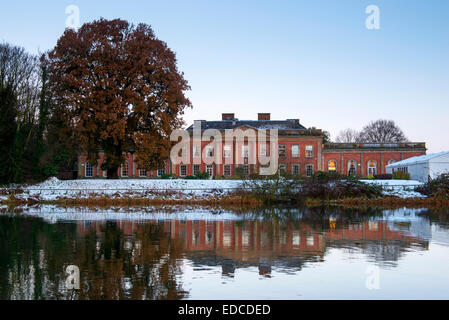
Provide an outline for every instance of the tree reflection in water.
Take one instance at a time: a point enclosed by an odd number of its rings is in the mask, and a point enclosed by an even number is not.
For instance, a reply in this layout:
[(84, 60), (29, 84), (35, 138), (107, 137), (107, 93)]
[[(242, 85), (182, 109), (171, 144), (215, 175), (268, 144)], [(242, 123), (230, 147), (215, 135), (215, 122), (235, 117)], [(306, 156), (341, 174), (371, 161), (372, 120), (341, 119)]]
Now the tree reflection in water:
[[(361, 214), (330, 211), (321, 212), (307, 211), (300, 214), (296, 211), (271, 210), (243, 215), (241, 220), (205, 220), (87, 221), (49, 223), (38, 217), (10, 216), (0, 216), (0, 299), (57, 299), (108, 300), (123, 299), (176, 300), (190, 297), (180, 280), (184, 261), (188, 260), (197, 268), (221, 266), (223, 276), (232, 277), (237, 268), (258, 267), (260, 277), (270, 277), (273, 270), (289, 273), (301, 270), (306, 262), (319, 263), (323, 261), (327, 250), (334, 248), (359, 251), (369, 256), (377, 263), (395, 263), (408, 248), (412, 247), (427, 251), (429, 239), (425, 236), (430, 228), (430, 222), (423, 218), (412, 226), (406, 222), (394, 223), (377, 218), (379, 211)], [(70, 265), (79, 266), (81, 277), (80, 290), (73, 292), (66, 290), (66, 268)]]

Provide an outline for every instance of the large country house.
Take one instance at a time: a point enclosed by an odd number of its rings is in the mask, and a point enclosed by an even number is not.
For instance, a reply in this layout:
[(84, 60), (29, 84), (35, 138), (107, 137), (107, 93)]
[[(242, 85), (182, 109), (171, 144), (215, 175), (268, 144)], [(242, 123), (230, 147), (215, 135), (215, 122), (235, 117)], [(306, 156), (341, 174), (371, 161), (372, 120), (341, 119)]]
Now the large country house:
[[(399, 143), (323, 143), (323, 135), (321, 130), (313, 128), (308, 129), (302, 125), (298, 119), (280, 120), (271, 120), (271, 115), (266, 113), (260, 113), (257, 120), (238, 120), (234, 114), (227, 113), (222, 115), (222, 121), (197, 121), (186, 130), (193, 136), (195, 126), (201, 125), (201, 131), (212, 129), (219, 130), (225, 137), (225, 132), (231, 130), (239, 130), (244, 131), (250, 129), (259, 131), (278, 129), (279, 167), (280, 172), (296, 175), (312, 176), (315, 171), (337, 172), (346, 175), (352, 175), (362, 177), (386, 173), (386, 166), (398, 161), (426, 154), (426, 144), (413, 142)], [(235, 141), (229, 144), (223, 143), (221, 153), (221, 161), (206, 160), (200, 155), (216, 159), (215, 150), (209, 146), (210, 142), (205, 141), (201, 143), (201, 150), (197, 147), (192, 145), (190, 159), (187, 163), (173, 164), (171, 160), (167, 159), (165, 167), (158, 170), (150, 171), (139, 168), (135, 160), (135, 155), (129, 154), (124, 164), (119, 171), (119, 178), (156, 178), (168, 174), (180, 177), (192, 176), (206, 171), (212, 177), (218, 176), (228, 178), (234, 177), (237, 173), (245, 175), (259, 174), (261, 166), (257, 162), (250, 165), (248, 145), (238, 145)], [(100, 153), (99, 165), (94, 167), (88, 163), (85, 156), (79, 156), (79, 178), (106, 178), (106, 172), (101, 170), (101, 165), (104, 155)], [(270, 143), (262, 150), (258, 145), (256, 153), (270, 155)], [(234, 158), (231, 164), (227, 161), (229, 157)], [(267, 134), (269, 142), (271, 135)]]

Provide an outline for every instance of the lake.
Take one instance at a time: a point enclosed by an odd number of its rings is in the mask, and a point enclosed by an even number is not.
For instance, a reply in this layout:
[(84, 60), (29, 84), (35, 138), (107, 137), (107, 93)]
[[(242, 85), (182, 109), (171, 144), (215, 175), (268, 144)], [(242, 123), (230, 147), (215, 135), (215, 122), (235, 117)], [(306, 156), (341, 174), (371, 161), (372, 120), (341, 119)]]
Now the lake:
[[(163, 208), (66, 209), (43, 205), (42, 209), (4, 210), (0, 215), (0, 299), (90, 299), (136, 299), (140, 300), (191, 299), (285, 299), (289, 300), (310, 299), (449, 299), (449, 216), (447, 210), (409, 209), (387, 210), (378, 209), (352, 210), (325, 208), (309, 209), (287, 208), (269, 208), (246, 210), (169, 207)], [(79, 290), (71, 290), (70, 285), (79, 285)]]

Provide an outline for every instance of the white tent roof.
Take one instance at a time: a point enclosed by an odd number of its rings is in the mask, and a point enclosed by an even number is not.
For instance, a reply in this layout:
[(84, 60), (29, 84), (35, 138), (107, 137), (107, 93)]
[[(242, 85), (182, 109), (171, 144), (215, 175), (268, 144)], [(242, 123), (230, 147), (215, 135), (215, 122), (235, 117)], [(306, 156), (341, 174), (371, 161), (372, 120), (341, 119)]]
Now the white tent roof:
[(430, 160), (444, 155), (449, 154), (449, 150), (444, 152), (420, 156), (418, 156), (407, 159), (388, 165), (387, 168), (390, 167), (406, 166), (411, 165), (428, 162)]

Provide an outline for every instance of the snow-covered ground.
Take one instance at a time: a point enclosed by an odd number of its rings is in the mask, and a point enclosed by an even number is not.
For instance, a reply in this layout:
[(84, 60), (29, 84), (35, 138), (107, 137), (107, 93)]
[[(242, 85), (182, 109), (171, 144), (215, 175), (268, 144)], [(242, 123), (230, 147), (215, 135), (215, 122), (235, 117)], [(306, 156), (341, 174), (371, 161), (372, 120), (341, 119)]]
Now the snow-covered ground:
[[(235, 190), (243, 185), (245, 181), (237, 180), (184, 180), (180, 179), (172, 180), (82, 180), (61, 181), (56, 178), (51, 178), (44, 182), (36, 185), (20, 187), (25, 192), (15, 197), (24, 199), (31, 198), (47, 201), (56, 200), (60, 198), (86, 198), (100, 196), (107, 196), (116, 198), (123, 197), (138, 197), (172, 199), (203, 199), (222, 195)], [(385, 195), (397, 196), (402, 198), (423, 197), (423, 195), (414, 191), (415, 186), (423, 184), (417, 181), (401, 180), (362, 180), (367, 183), (376, 183), (383, 186)], [(0, 200), (6, 200), (8, 196), (1, 196)]]
[(410, 180), (362, 180), (363, 182), (368, 183), (373, 183), (382, 185), (384, 189), (384, 194), (390, 196), (396, 196), (402, 198), (421, 198), (425, 196), (415, 191), (414, 190), (416, 186), (420, 186), (424, 183), (418, 181)]
[(38, 197), (42, 200), (56, 200), (59, 198), (86, 198), (95, 195), (101, 196), (128, 197), (133, 197), (144, 196), (147, 198), (163, 197), (167, 199), (178, 199), (181, 195), (184, 199), (202, 197), (211, 197), (233, 191), (242, 185), (242, 181), (234, 180), (150, 180), (78, 180), (62, 181), (55, 178), (51, 178), (48, 180), (39, 184), (23, 188), (25, 194), (20, 197)]

